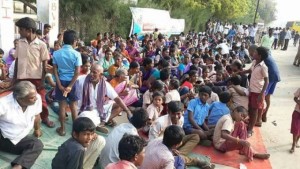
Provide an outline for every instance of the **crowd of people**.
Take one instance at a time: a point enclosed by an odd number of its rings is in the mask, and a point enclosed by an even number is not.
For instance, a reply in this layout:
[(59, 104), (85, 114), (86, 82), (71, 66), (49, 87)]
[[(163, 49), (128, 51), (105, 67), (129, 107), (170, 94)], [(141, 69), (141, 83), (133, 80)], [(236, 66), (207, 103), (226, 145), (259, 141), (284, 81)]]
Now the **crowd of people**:
[[(57, 125), (49, 119), (48, 106), (58, 115), (60, 125), (56, 130), (58, 137), (66, 135), (65, 122), (70, 109), (73, 122), (72, 137), (61, 145), (52, 161), (52, 168), (58, 169), (91, 168), (97, 165), (107, 169), (134, 169), (138, 167), (144, 169), (180, 169), (186, 166), (193, 166), (209, 169), (216, 167), (210, 161), (187, 156), (197, 146), (212, 146), (220, 152), (238, 150), (251, 162), (253, 158), (268, 159), (271, 154), (255, 151), (247, 139), (253, 135), (255, 126), (260, 127), (266, 121), (272, 95), (280, 78), (278, 68), (270, 50), (277, 47), (276, 35), (280, 46), (281, 36), (276, 33), (279, 29), (269, 29), (267, 34), (262, 36), (260, 46), (254, 45), (257, 28), (256, 24), (247, 26), (208, 21), (205, 32), (197, 33), (192, 30), (185, 34), (168, 38), (156, 30), (150, 34), (145, 34), (140, 43), (136, 34), (125, 39), (113, 33), (98, 33), (96, 38), (92, 40), (90, 45), (86, 46), (77, 38), (75, 30), (67, 30), (57, 36), (53, 49), (50, 49), (49, 38), (50, 25), (46, 24), (43, 32), (37, 31), (35, 22), (29, 18), (22, 18), (15, 23), (22, 38), (13, 42), (15, 46), (9, 53), (6, 63), (1, 62), (1, 92), (12, 90), (10, 94), (0, 98), (0, 150), (20, 155), (11, 163), (13, 169), (30, 168), (43, 150), (43, 143), (37, 137), (42, 136), (40, 122), (51, 129)], [(294, 99), (297, 104), (294, 114), (291, 131), (294, 135), (293, 152), (298, 144), (300, 133), (299, 120), (299, 89)], [(128, 119), (127, 123), (118, 124), (115, 118), (125, 113)], [(95, 131), (108, 134), (107, 138), (97, 135)], [(34, 138), (27, 134), (34, 128)], [(288, 40), (284, 44), (282, 49), (287, 50)], [(299, 65), (299, 60), (293, 64)], [(113, 128), (110, 132), (108, 126)], [(245, 65), (251, 63), (250, 67)]]

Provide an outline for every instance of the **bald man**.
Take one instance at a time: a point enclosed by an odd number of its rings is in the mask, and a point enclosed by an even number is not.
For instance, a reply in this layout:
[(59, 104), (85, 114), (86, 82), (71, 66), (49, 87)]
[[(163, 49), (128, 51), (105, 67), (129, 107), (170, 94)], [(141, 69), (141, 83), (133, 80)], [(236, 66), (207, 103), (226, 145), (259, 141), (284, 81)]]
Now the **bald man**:
[(97, 127), (96, 129), (100, 132), (104, 133), (108, 133), (108, 130), (105, 125), (115, 126), (116, 122), (113, 119), (123, 110), (126, 112), (128, 117), (131, 117), (131, 113), (122, 100), (118, 95), (112, 86), (106, 80), (103, 75), (103, 68), (98, 64), (93, 64), (91, 70), (90, 74), (86, 75), (83, 75), (79, 77), (76, 83), (78, 91), (79, 100), (78, 103), (79, 113), (79, 117), (87, 117), (91, 119)]

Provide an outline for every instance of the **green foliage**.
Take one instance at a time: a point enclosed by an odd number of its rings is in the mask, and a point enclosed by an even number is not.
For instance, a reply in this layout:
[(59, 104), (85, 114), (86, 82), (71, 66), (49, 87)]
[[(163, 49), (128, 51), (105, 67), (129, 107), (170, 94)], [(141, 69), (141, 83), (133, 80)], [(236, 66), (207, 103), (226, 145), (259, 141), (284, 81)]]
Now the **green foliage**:
[[(97, 32), (114, 32), (124, 37), (128, 36), (130, 29), (132, 16), (129, 7), (134, 5), (124, 3), (124, 0), (60, 0), (60, 26), (61, 30), (68, 29), (74, 29), (78, 31), (83, 40), (88, 41), (94, 38)], [(170, 11), (171, 17), (174, 18), (181, 18), (185, 19), (185, 30), (195, 29), (197, 31), (203, 31), (205, 22), (210, 18), (216, 19), (221, 21), (242, 22), (243, 24), (252, 23), (254, 18), (256, 8), (257, 0), (138, 0), (137, 7), (141, 7), (161, 9)], [(276, 3), (272, 0), (260, 0), (260, 3), (258, 11), (258, 20), (263, 20), (266, 24), (276, 19), (275, 17), (276, 9)], [(36, 2), (36, 0), (18, 0), (26, 4)], [(36, 6), (28, 6), (33, 8)]]

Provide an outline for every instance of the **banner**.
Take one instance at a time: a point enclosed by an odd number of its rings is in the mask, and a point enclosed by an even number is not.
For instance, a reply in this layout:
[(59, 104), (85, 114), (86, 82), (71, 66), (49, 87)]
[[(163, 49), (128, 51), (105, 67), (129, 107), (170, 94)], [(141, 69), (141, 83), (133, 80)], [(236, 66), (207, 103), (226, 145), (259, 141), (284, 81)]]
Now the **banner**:
[(182, 33), (180, 32), (184, 32), (185, 24), (185, 20), (183, 19), (175, 19), (171, 18), (170, 21), (170, 29), (169, 34), (177, 34), (175, 35)]
[(151, 33), (154, 32), (155, 27), (156, 28), (158, 29), (160, 33), (168, 33), (170, 29), (170, 20), (171, 20), (169, 11), (149, 8), (138, 8), (130, 7), (131, 13), (132, 11), (133, 23), (132, 34), (136, 33), (139, 34)]

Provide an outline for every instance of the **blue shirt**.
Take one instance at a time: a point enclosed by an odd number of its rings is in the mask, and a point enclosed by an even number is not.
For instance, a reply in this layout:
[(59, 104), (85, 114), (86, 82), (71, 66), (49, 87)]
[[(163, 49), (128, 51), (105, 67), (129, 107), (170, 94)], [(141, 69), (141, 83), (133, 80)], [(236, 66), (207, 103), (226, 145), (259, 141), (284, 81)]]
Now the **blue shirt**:
[(63, 45), (63, 47), (59, 50), (54, 52), (53, 55), (53, 64), (58, 66), (58, 75), (60, 80), (67, 81), (71, 81), (74, 76), (75, 69), (78, 65), (78, 67), (82, 65), (82, 61), (80, 53), (73, 49), (74, 48), (70, 45)]
[(186, 128), (192, 127), (192, 126), (188, 118), (188, 111), (194, 112), (193, 113), (193, 117), (195, 121), (199, 126), (203, 125), (206, 117), (208, 116), (209, 106), (207, 103), (202, 103), (200, 99), (198, 98), (191, 100), (188, 105), (187, 110), (184, 114), (184, 123), (183, 127)]
[(264, 61), (266, 65), (268, 68), (269, 82), (279, 82), (281, 80), (280, 77), (279, 70), (277, 65), (275, 61), (270, 52), (269, 50), (269, 54), (268, 56)]
[(218, 101), (217, 102), (213, 102), (210, 107), (209, 109), (210, 113), (210, 114), (208, 118), (208, 125), (216, 125), (218, 121), (222, 116), (230, 113), (230, 111), (226, 104)]

